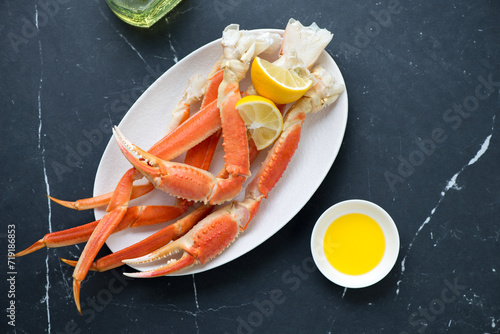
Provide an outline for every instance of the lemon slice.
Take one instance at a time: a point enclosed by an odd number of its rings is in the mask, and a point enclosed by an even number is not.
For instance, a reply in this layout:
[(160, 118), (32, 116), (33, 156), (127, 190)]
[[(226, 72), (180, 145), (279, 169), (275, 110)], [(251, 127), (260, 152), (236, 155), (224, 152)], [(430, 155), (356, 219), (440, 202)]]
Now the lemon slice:
[(291, 103), (296, 101), (305, 94), (312, 84), (312, 80), (308, 79), (304, 79), (292, 70), (284, 69), (256, 56), (252, 64), (251, 75), (252, 83), (259, 95), (263, 96), (278, 104), (284, 104)]
[(283, 127), (283, 119), (280, 111), (272, 101), (263, 97), (255, 95), (250, 95), (240, 99), (235, 106), (238, 110), (240, 115), (245, 123), (251, 137), (254, 141), (258, 150), (262, 150), (272, 144), (277, 139), (281, 132)]

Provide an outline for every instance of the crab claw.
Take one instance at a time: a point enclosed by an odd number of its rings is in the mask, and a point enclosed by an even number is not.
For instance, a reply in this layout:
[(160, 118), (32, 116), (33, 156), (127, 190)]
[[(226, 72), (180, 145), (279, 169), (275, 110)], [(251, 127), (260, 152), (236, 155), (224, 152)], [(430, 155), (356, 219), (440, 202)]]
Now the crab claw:
[(214, 205), (223, 203), (235, 197), (240, 191), (246, 177), (239, 175), (229, 175), (228, 179), (217, 177), (203, 169), (176, 162), (163, 160), (141, 149), (125, 138), (116, 126), (114, 130), (115, 137), (120, 148), (127, 160), (157, 188), (174, 196), (192, 201), (202, 202), (206, 204)]
[[(138, 170), (145, 175), (150, 175), (152, 178), (160, 176), (159, 166), (158, 162), (160, 159), (149, 153), (141, 149), (126, 139), (116, 125), (113, 129), (113, 132), (120, 149), (129, 162)], [(130, 151), (131, 151), (138, 155), (142, 160), (134, 156)]]
[[(212, 174), (202, 169), (180, 163), (163, 160), (141, 149), (125, 138), (118, 128), (114, 128), (115, 137), (122, 152), (129, 162), (152, 183), (155, 187), (160, 189), (177, 197), (195, 201), (202, 201), (207, 203), (212, 193), (217, 180)], [(136, 154), (139, 158), (135, 157), (132, 152)]]
[[(195, 264), (195, 257), (186, 251), (184, 251), (180, 259), (173, 259), (168, 262), (168, 264), (160, 268), (148, 271), (143, 272), (129, 273), (124, 273), (124, 275), (129, 277), (136, 278), (150, 278), (162, 276), (167, 275), (173, 272), (183, 269), (188, 268)], [(131, 260), (124, 260), (123, 263), (131, 264)]]
[(156, 277), (166, 275), (191, 266), (194, 264), (203, 264), (214, 258), (232, 243), (250, 220), (251, 214), (246, 206), (239, 202), (235, 202), (218, 210), (209, 215), (190, 230), (186, 235), (147, 255), (134, 259), (123, 260), (127, 264), (138, 264), (156, 261), (166, 257), (170, 257), (182, 251), (180, 259), (170, 259), (166, 265), (159, 268), (148, 271), (132, 273), (125, 273), (126, 276), (137, 278), (145, 278)]

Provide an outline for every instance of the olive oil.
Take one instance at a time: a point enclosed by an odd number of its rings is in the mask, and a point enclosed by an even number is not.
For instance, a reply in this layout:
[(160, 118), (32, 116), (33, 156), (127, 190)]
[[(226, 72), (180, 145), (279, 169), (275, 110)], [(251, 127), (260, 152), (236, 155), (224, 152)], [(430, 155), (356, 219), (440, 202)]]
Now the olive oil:
[(146, 28), (151, 26), (175, 7), (182, 0), (106, 0), (106, 1), (113, 12), (122, 20), (132, 25)]

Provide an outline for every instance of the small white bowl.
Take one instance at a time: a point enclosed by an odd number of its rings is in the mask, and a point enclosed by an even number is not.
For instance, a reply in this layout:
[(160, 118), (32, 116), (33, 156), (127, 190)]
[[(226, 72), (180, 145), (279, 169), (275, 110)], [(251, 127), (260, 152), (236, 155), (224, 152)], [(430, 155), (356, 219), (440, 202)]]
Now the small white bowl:
[[(320, 217), (316, 223), (313, 230), (311, 240), (311, 249), (314, 261), (321, 272), (324, 276), (334, 283), (347, 288), (363, 288), (377, 283), (389, 273), (393, 267), (397, 259), (399, 253), (400, 243), (398, 231), (394, 222), (388, 213), (376, 204), (363, 200), (354, 199), (338, 203), (326, 210)], [(323, 245), (324, 236), (328, 228), (333, 221), (342, 216), (351, 213), (359, 213), (367, 215), (376, 221), (382, 229), (384, 235), (386, 246), (382, 259), (377, 266), (365, 274), (359, 275), (347, 275), (337, 270), (330, 264), (325, 255)]]

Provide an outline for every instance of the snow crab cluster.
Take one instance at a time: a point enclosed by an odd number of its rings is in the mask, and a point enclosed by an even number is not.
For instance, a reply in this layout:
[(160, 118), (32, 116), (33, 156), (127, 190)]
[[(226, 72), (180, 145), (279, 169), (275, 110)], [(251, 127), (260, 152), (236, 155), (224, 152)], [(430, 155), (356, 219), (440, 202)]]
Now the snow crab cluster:
[[(156, 269), (125, 274), (131, 277), (153, 277), (166, 275), (197, 264), (202, 264), (214, 258), (232, 243), (257, 214), (260, 205), (281, 177), (298, 147), (303, 123), (307, 114), (317, 112), (334, 102), (343, 91), (343, 86), (336, 83), (333, 75), (320, 67), (312, 68), (318, 57), (332, 38), (332, 34), (314, 24), (307, 27), (292, 19), (288, 24), (282, 37), (275, 33), (240, 30), (238, 25), (230, 25), (224, 30), (222, 38), (223, 53), (207, 78), (200, 81), (199, 77), (191, 80), (173, 113), (166, 135), (147, 151), (135, 146), (116, 126), (113, 133), (119, 148), (132, 166), (123, 176), (113, 192), (99, 196), (70, 202), (52, 198), (55, 202), (72, 209), (82, 210), (107, 206), (106, 215), (100, 220), (70, 229), (48, 234), (15, 256), (22, 256), (43, 248), (59, 247), (87, 242), (78, 260), (61, 260), (75, 267), (73, 275), (73, 288), (75, 303), (80, 312), (80, 287), (89, 270), (104, 271), (126, 264), (135, 264), (155, 261), (175, 253), (180, 255)], [(281, 134), (269, 150), (261, 167), (244, 191), (244, 200), (233, 200), (242, 190), (244, 183), (250, 175), (250, 165), (259, 154), (235, 105), (242, 96), (252, 93), (252, 87), (241, 93), (239, 84), (247, 74), (253, 58), (264, 52), (272, 52), (279, 49), (281, 54), (275, 64), (287, 69), (300, 68), (300, 73), (314, 81), (312, 87), (291, 106), (281, 106), (286, 111)], [(110, 234), (129, 228), (153, 224), (174, 220), (174, 222), (138, 243), (96, 260), (96, 256)], [(176, 204), (168, 206), (129, 206), (130, 200), (144, 195), (157, 188), (176, 197)], [(208, 172), (217, 144), (222, 136), (224, 152), (224, 167), (216, 176)], [(202, 101), (199, 110), (191, 116), (190, 107), (198, 100)], [(150, 182), (134, 186), (134, 181), (145, 178)], [(183, 163), (171, 161), (186, 152)]]

